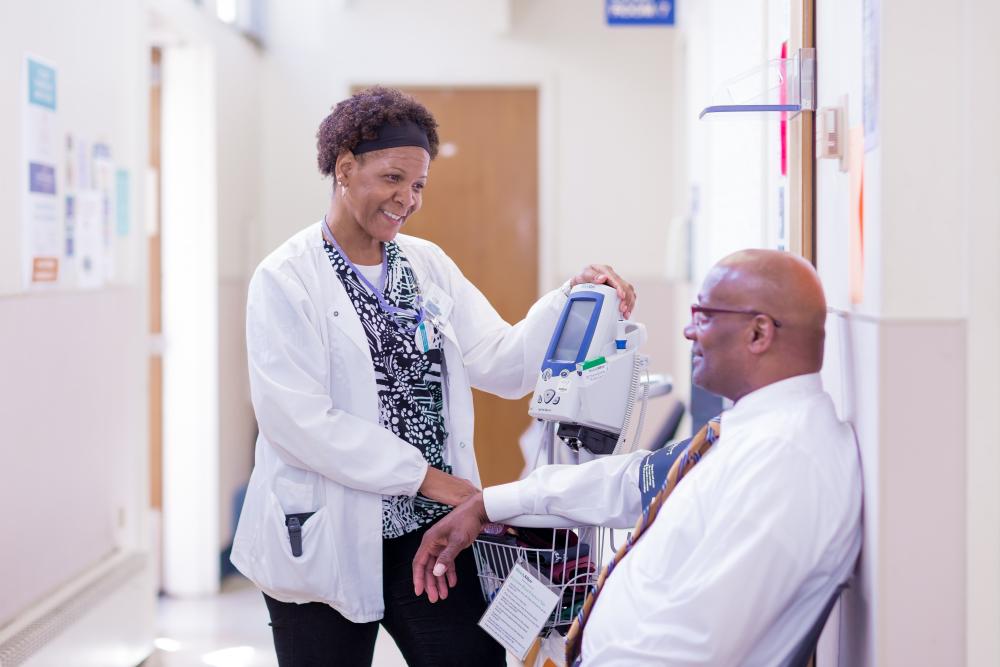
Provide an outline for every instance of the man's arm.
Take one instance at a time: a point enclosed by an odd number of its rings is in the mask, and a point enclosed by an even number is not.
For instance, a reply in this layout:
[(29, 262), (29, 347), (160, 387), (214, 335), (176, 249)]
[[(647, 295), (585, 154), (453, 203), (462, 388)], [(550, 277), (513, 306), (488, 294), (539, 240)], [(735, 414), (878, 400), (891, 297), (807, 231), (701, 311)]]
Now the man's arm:
[(447, 589), (457, 583), (454, 561), (460, 551), (471, 545), (488, 521), (500, 522), (526, 514), (559, 516), (584, 525), (604, 525), (614, 527), (630, 527), (637, 519), (641, 506), (638, 478), (641, 462), (649, 452), (640, 451), (624, 456), (607, 457), (576, 466), (564, 465), (543, 466), (523, 480), (490, 488), (469, 498), (425, 533), (413, 563), (414, 594), (419, 595), (426, 591), (431, 602), (447, 597)]
[(419, 596), (426, 591), (431, 603), (447, 597), (449, 587), (454, 587), (457, 583), (454, 561), (461, 551), (471, 545), (488, 521), (482, 492), (477, 492), (425, 532), (412, 565), (415, 596)]

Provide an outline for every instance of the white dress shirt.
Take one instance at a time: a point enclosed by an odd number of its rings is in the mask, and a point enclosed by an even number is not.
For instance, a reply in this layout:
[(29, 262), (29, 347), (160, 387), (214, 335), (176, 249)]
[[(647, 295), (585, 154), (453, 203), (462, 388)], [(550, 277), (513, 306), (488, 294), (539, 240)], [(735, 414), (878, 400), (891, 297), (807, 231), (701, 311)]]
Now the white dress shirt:
[[(674, 490), (654, 522), (610, 576), (583, 631), (583, 665), (633, 667), (644, 665), (774, 666), (781, 664), (816, 621), (838, 585), (849, 578), (861, 546), (861, 471), (854, 437), (849, 425), (839, 421), (817, 373), (786, 379), (746, 395), (722, 416), (720, 439)], [(486, 509), (491, 520), (500, 521), (522, 514), (554, 514), (585, 524), (632, 526), (640, 511), (639, 468), (646, 451), (608, 458), (577, 466), (546, 466), (521, 481), (485, 490)]]

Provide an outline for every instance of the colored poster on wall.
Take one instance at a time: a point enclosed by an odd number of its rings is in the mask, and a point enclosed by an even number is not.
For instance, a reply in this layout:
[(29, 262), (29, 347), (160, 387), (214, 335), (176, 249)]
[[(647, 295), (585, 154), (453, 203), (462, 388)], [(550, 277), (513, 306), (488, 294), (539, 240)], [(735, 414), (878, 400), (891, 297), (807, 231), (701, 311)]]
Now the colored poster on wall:
[(55, 67), (34, 56), (26, 56), (24, 60), (26, 85), (23, 112), (23, 162), (24, 186), (22, 211), (22, 263), (23, 281), (26, 288), (57, 284), (60, 278), (60, 268), (65, 242), (63, 223), (63, 203), (60, 198), (58, 178), (59, 134), (57, 108), (57, 71)]

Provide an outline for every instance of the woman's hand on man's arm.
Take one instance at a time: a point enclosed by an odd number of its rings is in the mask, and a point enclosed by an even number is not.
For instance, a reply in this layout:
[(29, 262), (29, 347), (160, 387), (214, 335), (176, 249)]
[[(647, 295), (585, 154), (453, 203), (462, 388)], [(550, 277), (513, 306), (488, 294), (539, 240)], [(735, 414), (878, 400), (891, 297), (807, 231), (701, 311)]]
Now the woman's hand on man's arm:
[(477, 493), (479, 489), (469, 481), (449, 474), (428, 465), (424, 480), (418, 490), (421, 495), (441, 503), (453, 506), (457, 506)]

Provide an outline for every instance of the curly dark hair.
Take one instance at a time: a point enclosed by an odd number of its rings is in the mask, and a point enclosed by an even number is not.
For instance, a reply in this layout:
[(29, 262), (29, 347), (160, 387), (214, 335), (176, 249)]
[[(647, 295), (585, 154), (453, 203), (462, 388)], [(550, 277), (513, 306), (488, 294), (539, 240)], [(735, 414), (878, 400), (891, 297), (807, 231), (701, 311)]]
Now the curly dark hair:
[(418, 125), (427, 134), (431, 159), (436, 158), (439, 142), (437, 131), (437, 122), (426, 108), (410, 96), (396, 89), (379, 86), (375, 86), (364, 90), (337, 104), (321, 123), (317, 133), (318, 165), (320, 172), (327, 177), (333, 175), (337, 158), (343, 151), (352, 151), (361, 141), (375, 139), (379, 128), (387, 122), (398, 123), (407, 119)]

